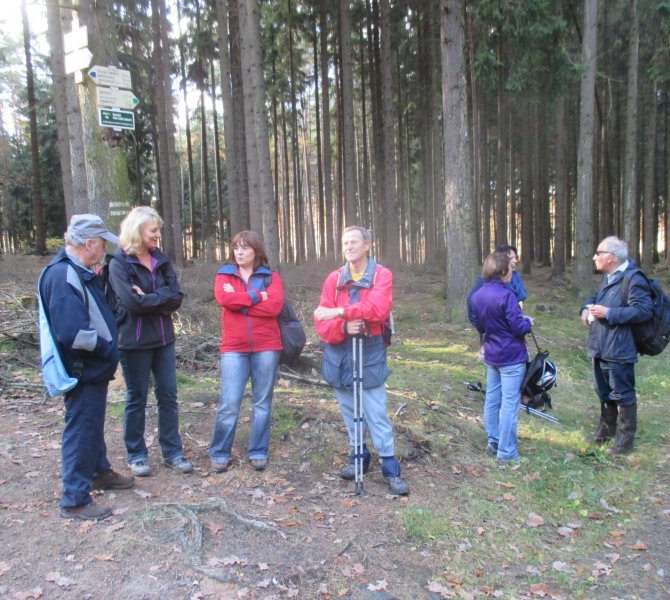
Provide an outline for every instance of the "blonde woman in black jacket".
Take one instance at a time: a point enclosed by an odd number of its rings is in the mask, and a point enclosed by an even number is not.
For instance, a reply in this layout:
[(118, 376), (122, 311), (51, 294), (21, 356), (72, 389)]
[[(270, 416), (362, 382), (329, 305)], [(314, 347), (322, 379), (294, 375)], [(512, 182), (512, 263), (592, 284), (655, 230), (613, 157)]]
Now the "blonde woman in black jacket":
[(115, 311), (119, 333), (119, 346), (127, 393), (124, 417), (124, 439), (126, 446), (128, 463), (134, 475), (144, 477), (151, 474), (148, 458), (148, 450), (144, 439), (146, 407), (150, 372), (154, 376), (158, 413), (159, 442), (164, 465), (182, 473), (191, 473), (192, 465), (184, 457), (179, 428), (179, 413), (177, 399), (175, 339), (172, 315), (181, 305), (183, 294), (175, 272), (168, 257), (159, 248), (163, 221), (156, 211), (149, 207), (141, 206), (133, 209), (122, 222), (119, 239), (120, 250), (113, 255), (109, 267), (109, 282), (117, 298)]

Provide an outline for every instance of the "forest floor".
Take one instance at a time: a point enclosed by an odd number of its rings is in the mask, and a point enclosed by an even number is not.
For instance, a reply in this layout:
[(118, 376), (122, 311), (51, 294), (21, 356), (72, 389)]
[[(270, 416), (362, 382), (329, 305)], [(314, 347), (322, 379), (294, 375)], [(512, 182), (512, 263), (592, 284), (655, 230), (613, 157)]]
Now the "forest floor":
[[(630, 457), (615, 462), (581, 440), (594, 425), (596, 406), (584, 350), (585, 334), (561, 325), (576, 317), (575, 298), (540, 269), (526, 279), (530, 292), (526, 310), (547, 319), (542, 343), (551, 344), (563, 377), (554, 394), (554, 414), (562, 419), (562, 427), (522, 414), (520, 430), (521, 467), (501, 470), (484, 454), (485, 438), (481, 426), (481, 394), (467, 391), (462, 381), (483, 379), (484, 369), (477, 359), (476, 336), (470, 327), (444, 322), (441, 274), (409, 268), (396, 274), (397, 335), (390, 350), (393, 374), (389, 382), (389, 409), (410, 497), (391, 496), (378, 468), (372, 468), (364, 481), (365, 495), (355, 496), (352, 483), (340, 480), (337, 473), (347, 460), (346, 436), (332, 390), (307, 380), (318, 381), (319, 344), (310, 322), (327, 266), (286, 268), (281, 274), (302, 315), (310, 338), (301, 372), (281, 375), (275, 393), (270, 465), (263, 473), (254, 472), (245, 457), (249, 415), (245, 402), (231, 470), (218, 475), (209, 470), (208, 448), (218, 394), (219, 310), (211, 294), (214, 267), (191, 265), (180, 274), (186, 297), (180, 316), (179, 369), (181, 428), (187, 457), (194, 463), (194, 473), (183, 476), (161, 465), (157, 439), (155, 403), (150, 405), (147, 431), (152, 477), (137, 480), (134, 490), (96, 493), (96, 501), (114, 508), (113, 516), (99, 523), (62, 519), (58, 512), (62, 398), (45, 399), (39, 376), (34, 315), (34, 285), (46, 257), (2, 256), (0, 264), (0, 598), (218, 599), (343, 598), (361, 599), (516, 598), (669, 599), (670, 593), (670, 438), (667, 433), (668, 357), (650, 364), (639, 378), (660, 381), (660, 397), (650, 393), (641, 416), (640, 450)], [(120, 373), (110, 387), (106, 432), (108, 455), (115, 469), (127, 473), (122, 436), (123, 379)]]

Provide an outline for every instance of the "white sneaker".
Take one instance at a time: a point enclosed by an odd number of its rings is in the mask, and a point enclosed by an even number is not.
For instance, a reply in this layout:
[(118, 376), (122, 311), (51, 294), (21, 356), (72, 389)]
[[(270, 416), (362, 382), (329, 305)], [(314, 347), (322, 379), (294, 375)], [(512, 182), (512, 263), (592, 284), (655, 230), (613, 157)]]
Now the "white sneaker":
[(146, 460), (143, 460), (129, 464), (132, 474), (138, 477), (148, 477), (151, 473), (151, 468)]

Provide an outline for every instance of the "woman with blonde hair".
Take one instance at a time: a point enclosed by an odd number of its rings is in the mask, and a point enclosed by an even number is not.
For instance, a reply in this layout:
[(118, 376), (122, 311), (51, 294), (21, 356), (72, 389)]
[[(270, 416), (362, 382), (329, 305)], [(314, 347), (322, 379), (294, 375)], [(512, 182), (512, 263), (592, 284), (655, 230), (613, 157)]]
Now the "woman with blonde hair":
[(109, 266), (109, 282), (116, 296), (115, 313), (119, 334), (121, 361), (127, 392), (124, 416), (124, 436), (128, 463), (133, 474), (143, 478), (151, 474), (148, 458), (148, 451), (144, 437), (146, 408), (150, 375), (153, 374), (158, 411), (158, 425), (159, 441), (164, 465), (181, 473), (192, 472), (192, 464), (185, 459), (179, 429), (179, 415), (177, 399), (175, 338), (172, 314), (180, 308), (183, 296), (177, 276), (167, 255), (159, 249), (163, 221), (155, 210), (145, 205), (133, 209), (121, 223), (118, 251), (112, 255)]

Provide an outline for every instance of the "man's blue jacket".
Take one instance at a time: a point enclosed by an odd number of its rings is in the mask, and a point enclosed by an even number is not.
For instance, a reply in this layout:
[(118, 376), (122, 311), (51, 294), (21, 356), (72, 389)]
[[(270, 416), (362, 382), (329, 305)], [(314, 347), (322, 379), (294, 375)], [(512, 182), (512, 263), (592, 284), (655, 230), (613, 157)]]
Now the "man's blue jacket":
[[(580, 313), (589, 304), (596, 304), (609, 307), (607, 319), (596, 319), (590, 326), (588, 342), (588, 356), (614, 362), (633, 363), (637, 361), (637, 352), (631, 327), (635, 323), (641, 323), (652, 317), (653, 303), (648, 283), (635, 263), (632, 259), (625, 271), (616, 273), (611, 282), (608, 282), (608, 276), (604, 275), (599, 288), (580, 308)], [(628, 298), (623, 298), (622, 292), (624, 277), (630, 277), (628, 292)]]

